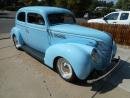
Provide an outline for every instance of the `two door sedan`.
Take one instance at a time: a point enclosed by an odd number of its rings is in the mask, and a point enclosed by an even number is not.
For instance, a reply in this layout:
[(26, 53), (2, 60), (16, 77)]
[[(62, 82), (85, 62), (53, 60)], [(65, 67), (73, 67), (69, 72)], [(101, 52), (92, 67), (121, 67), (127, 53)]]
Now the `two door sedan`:
[[(72, 12), (66, 9), (54, 7), (32, 6), (34, 7), (25, 7), (18, 10), (16, 17), (16, 22), (14, 27), (12, 28), (11, 33), (11, 38), (12, 38), (17, 49), (22, 49), (24, 50), (45, 64), (49, 67), (53, 69), (56, 69), (62, 78), (68, 81), (73, 81), (77, 79), (84, 80), (95, 70), (102, 70), (107, 69), (110, 65), (111, 67), (110, 61), (114, 61), (111, 59), (115, 56), (116, 52), (116, 45), (113, 39), (110, 35), (105, 32), (100, 31), (89, 28), (84, 27), (77, 25), (74, 16)], [(108, 73), (112, 72), (119, 63), (119, 59), (118, 58), (117, 62), (113, 68)], [(91, 82), (97, 81), (109, 74), (105, 74), (105, 75), (93, 80)]]

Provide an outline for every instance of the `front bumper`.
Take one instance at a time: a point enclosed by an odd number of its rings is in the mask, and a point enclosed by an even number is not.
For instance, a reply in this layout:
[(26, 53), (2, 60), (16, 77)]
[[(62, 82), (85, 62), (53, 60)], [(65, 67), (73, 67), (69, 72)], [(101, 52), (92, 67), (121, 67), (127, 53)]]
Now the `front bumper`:
[(113, 59), (110, 66), (103, 71), (93, 71), (87, 79), (87, 83), (93, 83), (103, 79), (108, 76), (115, 70), (116, 70), (119, 65), (121, 60), (120, 61), (120, 57), (117, 58), (119, 59)]

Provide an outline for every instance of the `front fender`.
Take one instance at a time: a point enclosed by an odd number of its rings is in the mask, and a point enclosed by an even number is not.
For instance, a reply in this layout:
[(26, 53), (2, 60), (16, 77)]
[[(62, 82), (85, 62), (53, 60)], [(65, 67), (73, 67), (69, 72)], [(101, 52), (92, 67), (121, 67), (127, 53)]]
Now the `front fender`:
[(44, 62), (50, 67), (53, 68), (53, 66), (54, 68), (53, 63), (56, 57), (62, 57), (68, 60), (72, 66), (73, 69), (77, 77), (82, 80), (86, 78), (90, 73), (93, 68), (93, 66), (91, 64), (91, 53), (93, 49), (93, 47), (81, 44), (69, 43), (64, 44), (66, 43), (62, 44), (57, 44), (52, 46), (48, 48), (45, 54)]

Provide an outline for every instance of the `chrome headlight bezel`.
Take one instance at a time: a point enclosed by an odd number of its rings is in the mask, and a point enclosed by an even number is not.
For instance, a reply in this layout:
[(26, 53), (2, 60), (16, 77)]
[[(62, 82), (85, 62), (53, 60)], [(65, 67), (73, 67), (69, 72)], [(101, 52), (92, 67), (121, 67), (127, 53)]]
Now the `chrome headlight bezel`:
[(112, 56), (113, 58), (116, 54), (117, 50), (117, 46), (115, 41), (113, 39), (113, 44), (112, 48), (113, 52)]
[(104, 48), (105, 45), (104, 42), (100, 41), (97, 41), (97, 47), (99, 48), (100, 47)]

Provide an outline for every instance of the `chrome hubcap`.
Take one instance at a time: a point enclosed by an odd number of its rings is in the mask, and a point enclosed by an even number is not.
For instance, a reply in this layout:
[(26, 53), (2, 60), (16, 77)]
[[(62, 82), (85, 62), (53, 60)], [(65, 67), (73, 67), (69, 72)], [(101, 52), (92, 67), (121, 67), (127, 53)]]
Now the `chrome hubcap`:
[(72, 76), (72, 69), (70, 64), (69, 63), (69, 62), (62, 58), (61, 57), (58, 61), (57, 65), (58, 67), (58, 69), (61, 75), (64, 79), (70, 79)]
[(17, 41), (16, 37), (13, 38), (15, 46), (18, 47), (18, 39)]

